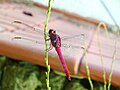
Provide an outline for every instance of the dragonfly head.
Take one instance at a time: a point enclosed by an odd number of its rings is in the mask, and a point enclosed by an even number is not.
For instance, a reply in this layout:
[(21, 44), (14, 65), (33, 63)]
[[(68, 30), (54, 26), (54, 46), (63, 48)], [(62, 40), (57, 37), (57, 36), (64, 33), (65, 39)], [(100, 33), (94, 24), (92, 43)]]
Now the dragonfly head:
[(52, 29), (49, 29), (49, 35), (52, 34), (56, 34), (56, 31)]

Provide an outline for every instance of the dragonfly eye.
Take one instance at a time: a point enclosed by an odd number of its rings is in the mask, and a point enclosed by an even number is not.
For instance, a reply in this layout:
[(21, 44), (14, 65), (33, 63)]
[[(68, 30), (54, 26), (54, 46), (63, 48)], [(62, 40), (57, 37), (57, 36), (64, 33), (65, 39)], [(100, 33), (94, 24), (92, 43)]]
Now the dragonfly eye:
[(51, 34), (54, 30), (53, 29), (49, 29), (49, 32), (47, 33)]
[(56, 33), (55, 29), (53, 32), (54, 33)]
[(50, 29), (48, 33), (50, 34), (55, 33), (56, 33), (56, 31), (52, 29)]

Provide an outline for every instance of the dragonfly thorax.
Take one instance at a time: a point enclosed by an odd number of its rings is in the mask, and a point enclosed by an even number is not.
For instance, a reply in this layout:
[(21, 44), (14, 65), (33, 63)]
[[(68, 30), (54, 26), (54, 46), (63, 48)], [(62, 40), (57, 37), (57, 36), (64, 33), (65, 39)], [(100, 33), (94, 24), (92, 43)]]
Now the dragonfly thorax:
[(55, 34), (51, 34), (49, 35), (52, 45), (55, 47), (61, 47), (61, 40), (59, 35)]

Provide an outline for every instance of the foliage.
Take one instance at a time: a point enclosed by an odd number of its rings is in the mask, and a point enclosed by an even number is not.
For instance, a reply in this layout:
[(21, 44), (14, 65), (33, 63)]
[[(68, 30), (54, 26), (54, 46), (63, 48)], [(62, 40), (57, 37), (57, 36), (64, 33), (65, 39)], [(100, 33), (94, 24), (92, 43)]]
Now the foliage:
[[(0, 59), (0, 73), (1, 71), (0, 78), (0, 90), (46, 90), (46, 85), (45, 80), (46, 78), (45, 73), (46, 69), (30, 63), (28, 62), (26, 62), (15, 60), (1, 56)], [(87, 79), (76, 79), (72, 78), (72, 81), (68, 81), (66, 78), (66, 77), (55, 74), (51, 69), (50, 78), (50, 86), (52, 89), (53, 90), (90, 90), (90, 86), (89, 83)], [(92, 81), (94, 86), (94, 90), (103, 90), (103, 83)], [(120, 88), (119, 87), (115, 87), (111, 86), (111, 90), (120, 90)]]

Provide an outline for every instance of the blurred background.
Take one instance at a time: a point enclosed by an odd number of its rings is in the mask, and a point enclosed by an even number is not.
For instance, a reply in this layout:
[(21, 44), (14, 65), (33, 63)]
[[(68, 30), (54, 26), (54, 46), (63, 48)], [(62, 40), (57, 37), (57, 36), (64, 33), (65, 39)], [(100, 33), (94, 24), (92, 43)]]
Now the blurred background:
[[(67, 11), (68, 12), (75, 13), (81, 16), (88, 17), (100, 20), (108, 23), (111, 24), (115, 25), (115, 24), (111, 18), (109, 14), (106, 10), (106, 9), (103, 4), (104, 3), (109, 10), (109, 11), (114, 18), (117, 24), (120, 25), (120, 10), (119, 12), (120, 6), (120, 1), (118, 0), (92, 0), (93, 1), (87, 0), (65, 0), (67, 1), (61, 0), (54, 0), (53, 5), (54, 8), (58, 8), (58, 9)], [(47, 0), (32, 0), (34, 1), (44, 5), (47, 5), (48, 1), (47, 3)], [(102, 3), (101, 1), (102, 1), (104, 2)]]
[[(43, 67), (32, 63), (20, 60), (19, 61), (12, 58), (11, 58), (1, 55), (0, 58), (0, 90), (46, 90), (45, 75), (46, 68)], [(77, 0), (54, 0), (53, 4), (53, 8), (78, 16), (88, 19), (88, 17), (91, 21), (91, 19), (99, 21), (102, 21), (108, 24), (111, 29), (116, 31), (120, 25), (120, 0)], [(87, 79), (83, 78), (77, 78), (79, 77), (73, 78), (70, 82), (63, 76), (55, 73), (55, 71), (51, 69), (50, 76), (50, 85), (52, 88), (52, 90), (90, 90), (90, 85)], [(48, 0), (0, 0), (1, 8), (2, 8), (3, 3), (12, 4), (14, 3), (23, 6), (21, 5), (26, 5), (24, 6), (35, 8), (32, 3), (39, 3), (40, 5), (47, 6), (48, 2)], [(103, 89), (104, 84), (101, 82), (96, 81), (92, 80), (94, 86), (94, 90), (103, 90), (104, 88)], [(120, 87), (118, 86), (111, 86), (111, 90), (120, 90)], [(1, 15), (1, 11), (0, 13)]]

